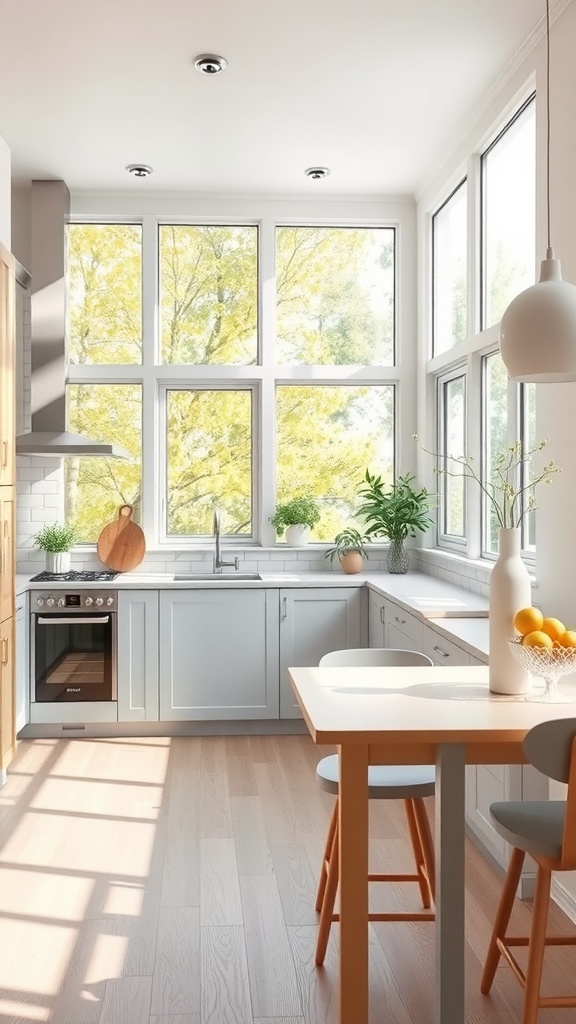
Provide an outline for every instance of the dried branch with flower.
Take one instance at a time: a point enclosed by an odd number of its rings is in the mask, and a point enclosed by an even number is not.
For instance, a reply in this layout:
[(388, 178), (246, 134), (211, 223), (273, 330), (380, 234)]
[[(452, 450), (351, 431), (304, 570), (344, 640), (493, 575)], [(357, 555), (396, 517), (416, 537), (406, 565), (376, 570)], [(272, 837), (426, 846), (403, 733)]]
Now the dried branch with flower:
[(538, 507), (535, 502), (535, 487), (541, 483), (550, 484), (554, 475), (563, 470), (551, 460), (543, 467), (537, 476), (530, 478), (530, 470), (533, 456), (547, 446), (549, 439), (544, 439), (531, 448), (526, 448), (520, 440), (503, 450), (495, 459), (491, 467), (491, 479), (483, 481), (475, 466), (475, 461), (472, 456), (464, 455), (460, 456), (442, 455), (429, 450), (422, 443), (418, 435), (414, 433), (413, 437), (423, 451), (437, 459), (450, 462), (459, 468), (452, 471), (445, 468), (435, 468), (434, 472), (439, 476), (449, 476), (474, 480), (488, 499), (500, 528), (514, 528), (520, 526), (524, 517)]

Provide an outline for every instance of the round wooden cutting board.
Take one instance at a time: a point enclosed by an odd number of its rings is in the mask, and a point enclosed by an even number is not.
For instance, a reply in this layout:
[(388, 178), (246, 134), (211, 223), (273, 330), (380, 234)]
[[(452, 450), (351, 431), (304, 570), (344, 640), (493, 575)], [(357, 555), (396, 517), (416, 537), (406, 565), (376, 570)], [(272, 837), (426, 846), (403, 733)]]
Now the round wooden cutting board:
[(132, 570), (142, 562), (146, 551), (144, 533), (140, 527), (132, 521), (133, 506), (125, 504), (118, 509), (118, 518), (103, 529), (98, 539), (97, 546), (98, 555), (102, 562), (110, 569), (123, 572)]

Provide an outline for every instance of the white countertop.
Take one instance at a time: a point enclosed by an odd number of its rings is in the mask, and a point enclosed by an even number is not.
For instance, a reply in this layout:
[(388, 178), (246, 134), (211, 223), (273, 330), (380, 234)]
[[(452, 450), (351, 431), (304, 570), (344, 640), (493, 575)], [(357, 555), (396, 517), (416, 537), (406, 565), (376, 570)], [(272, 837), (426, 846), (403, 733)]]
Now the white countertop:
[(121, 574), (109, 583), (71, 582), (32, 583), (30, 576), (20, 575), (16, 576), (16, 592), (20, 594), (33, 589), (51, 590), (104, 589), (154, 589), (221, 588), (248, 589), (320, 587), (355, 587), (366, 585), (408, 610), (425, 618), (466, 617), (482, 617), (488, 615), (488, 598), (445, 582), (435, 577), (419, 573), (391, 574), (384, 572), (361, 573), (352, 575), (337, 572), (269, 573), (263, 572), (260, 580), (239, 580), (207, 578), (200, 580), (175, 580), (172, 573), (155, 574), (131, 572)]

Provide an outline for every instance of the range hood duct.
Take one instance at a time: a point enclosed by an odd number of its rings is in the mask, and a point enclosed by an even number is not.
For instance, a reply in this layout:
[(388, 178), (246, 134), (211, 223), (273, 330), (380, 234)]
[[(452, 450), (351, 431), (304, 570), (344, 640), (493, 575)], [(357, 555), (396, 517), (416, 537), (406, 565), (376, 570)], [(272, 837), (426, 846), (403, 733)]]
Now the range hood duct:
[(64, 180), (49, 181), (37, 180), (32, 182), (31, 197), (31, 432), (16, 437), (16, 454), (33, 456), (90, 456), (130, 458), (130, 454), (117, 446), (96, 441), (66, 430), (66, 243), (65, 226), (69, 219), (70, 207), (70, 194)]

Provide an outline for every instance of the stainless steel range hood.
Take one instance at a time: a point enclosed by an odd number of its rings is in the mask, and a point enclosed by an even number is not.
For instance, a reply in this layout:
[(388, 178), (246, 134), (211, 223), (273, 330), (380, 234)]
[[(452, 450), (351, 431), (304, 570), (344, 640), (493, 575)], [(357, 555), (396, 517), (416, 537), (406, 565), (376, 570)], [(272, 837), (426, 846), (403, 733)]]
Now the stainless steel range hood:
[(90, 456), (132, 458), (123, 448), (73, 433), (66, 429), (66, 346), (65, 342), (66, 320), (66, 249), (65, 226), (69, 219), (70, 193), (64, 181), (32, 181), (31, 198), (31, 273), (32, 284), (31, 311), (31, 432), (16, 437), (16, 453), (20, 455), (63, 456)]

